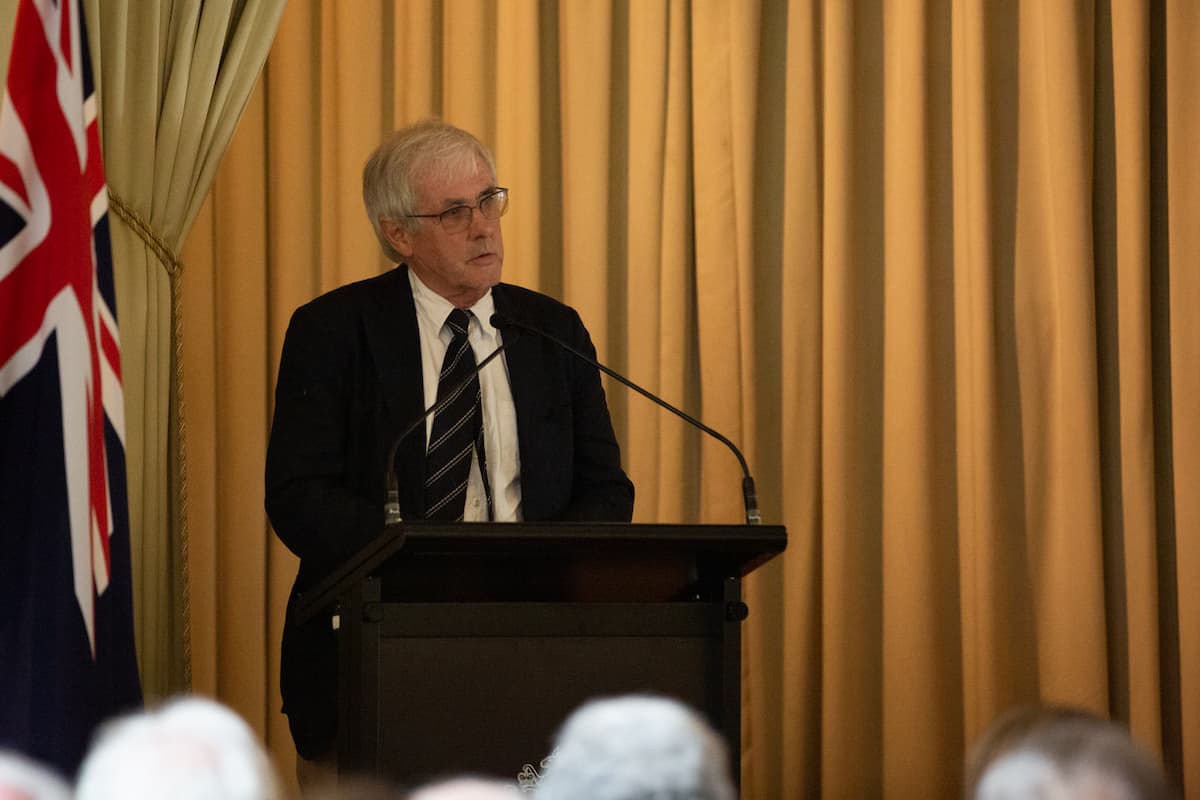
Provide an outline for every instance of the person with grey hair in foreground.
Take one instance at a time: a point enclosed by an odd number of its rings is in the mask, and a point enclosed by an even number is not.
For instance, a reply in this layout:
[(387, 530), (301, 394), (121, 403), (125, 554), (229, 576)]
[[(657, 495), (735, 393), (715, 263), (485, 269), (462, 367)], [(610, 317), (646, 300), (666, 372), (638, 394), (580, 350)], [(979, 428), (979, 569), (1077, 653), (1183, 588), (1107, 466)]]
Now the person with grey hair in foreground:
[(1062, 707), (1019, 707), (999, 716), (977, 743), (968, 762), (966, 800), (1020, 800), (1031, 797), (1040, 800), (1165, 800), (1171, 796), (1162, 768), (1149, 753), (1139, 746), (1122, 726), (1081, 709)]
[(277, 778), (265, 751), (249, 726), (235, 712), (212, 700), (192, 697), (173, 700), (162, 706), (118, 718), (103, 726), (82, 765), (76, 791), (77, 800), (147, 800), (152, 797), (174, 800), (277, 800), (283, 796)]
[(536, 790), (535, 800), (734, 800), (736, 793), (730, 778), (727, 749), (721, 736), (698, 714), (680, 702), (667, 698), (647, 696), (627, 696), (588, 702), (570, 715), (556, 738), (556, 746)]
[(409, 795), (407, 800), (521, 800), (525, 796), (512, 784), (490, 779), (462, 776), (433, 782), (418, 788)]

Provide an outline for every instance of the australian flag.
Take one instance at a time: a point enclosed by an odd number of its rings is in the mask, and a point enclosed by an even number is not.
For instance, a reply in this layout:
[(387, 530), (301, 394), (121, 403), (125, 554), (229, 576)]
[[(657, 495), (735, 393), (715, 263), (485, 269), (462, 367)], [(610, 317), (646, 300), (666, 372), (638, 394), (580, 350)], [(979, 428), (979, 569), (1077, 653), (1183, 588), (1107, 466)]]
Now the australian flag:
[(0, 121), (0, 593), (0, 748), (15, 749), (73, 776), (98, 722), (142, 702), (133, 637), (130, 549), (125, 475), (123, 400), (105, 184), (87, 39), (80, 0), (20, 0)]

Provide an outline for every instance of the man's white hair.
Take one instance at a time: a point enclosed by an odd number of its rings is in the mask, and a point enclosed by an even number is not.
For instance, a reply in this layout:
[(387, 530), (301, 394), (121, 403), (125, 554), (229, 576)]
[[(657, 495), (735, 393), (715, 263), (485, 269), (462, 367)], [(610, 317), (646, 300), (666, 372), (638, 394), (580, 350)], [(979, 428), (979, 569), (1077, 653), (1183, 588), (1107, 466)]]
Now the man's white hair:
[(76, 797), (80, 800), (141, 800), (151, 798), (168, 798), (174, 800), (273, 800), (282, 797), (278, 781), (267, 755), (252, 730), (236, 713), (215, 701), (194, 697), (171, 701), (160, 708), (138, 712), (105, 724), (81, 767)]
[(535, 793), (536, 800), (733, 800), (736, 796), (729, 774), (727, 750), (723, 740), (702, 717), (680, 702), (660, 697), (631, 696), (588, 702), (569, 717), (558, 736), (555, 749)]

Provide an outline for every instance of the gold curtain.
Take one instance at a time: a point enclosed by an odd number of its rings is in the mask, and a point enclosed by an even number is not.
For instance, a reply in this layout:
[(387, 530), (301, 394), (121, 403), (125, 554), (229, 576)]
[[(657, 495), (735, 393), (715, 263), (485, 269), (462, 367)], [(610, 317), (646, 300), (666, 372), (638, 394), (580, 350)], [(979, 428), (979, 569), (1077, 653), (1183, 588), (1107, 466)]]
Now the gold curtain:
[[(742, 443), (758, 481), (765, 521), (788, 525), (789, 550), (748, 581), (743, 790), (746, 798), (956, 796), (964, 748), (1000, 709), (1033, 699), (1080, 704), (1122, 720), (1200, 797), (1200, 628), (1200, 501), (1200, 324), (1191, 309), (1200, 297), (1200, 121), (1192, 95), (1200, 77), (1200, 14), (1188, 2), (872, 1), (360, 0), (289, 5), (261, 81), (183, 256), (194, 684), (268, 724), (268, 742), (288, 775), (294, 758), (277, 695), (279, 629), (295, 561), (272, 536), (261, 506), (261, 475), (278, 353), (290, 311), (318, 293), (386, 268), (360, 207), (360, 165), (385, 132), (431, 113), (475, 131), (494, 148), (514, 205), (506, 219), (506, 279), (548, 292), (579, 308), (603, 359)], [(612, 384), (608, 387), (626, 464), (638, 488), (636, 521), (739, 522), (739, 469), (729, 453)]]
[(97, 91), (103, 150), (110, 197), (112, 244), (121, 340), (135, 619), (141, 676), (147, 698), (162, 697), (187, 686), (187, 535), (180, 512), (185, 480), (178, 417), (176, 282), (182, 267), (177, 254), (216, 173), (219, 162), (263, 64), (282, 11), (283, 0), (179, 0), (148, 3), (137, 0), (86, 0), (85, 6)]

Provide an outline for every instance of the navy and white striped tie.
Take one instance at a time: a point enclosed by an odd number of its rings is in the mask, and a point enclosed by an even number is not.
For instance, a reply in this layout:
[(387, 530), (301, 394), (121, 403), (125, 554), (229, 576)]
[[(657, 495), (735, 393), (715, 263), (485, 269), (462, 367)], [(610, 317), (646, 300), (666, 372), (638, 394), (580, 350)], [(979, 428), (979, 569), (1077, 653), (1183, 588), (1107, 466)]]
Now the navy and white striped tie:
[(477, 444), (482, 448), (482, 416), (479, 379), (473, 373), (476, 362), (467, 336), (472, 314), (461, 309), (454, 309), (448, 316), (445, 324), (451, 328), (453, 338), (447, 349), (439, 377), (437, 402), (441, 403), (452, 394), (446, 404), (434, 417), (427, 455), (427, 465), (425, 489), (426, 519), (449, 521), (462, 521), (473, 451)]

